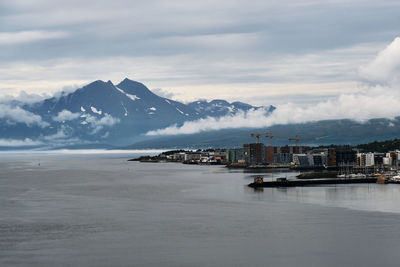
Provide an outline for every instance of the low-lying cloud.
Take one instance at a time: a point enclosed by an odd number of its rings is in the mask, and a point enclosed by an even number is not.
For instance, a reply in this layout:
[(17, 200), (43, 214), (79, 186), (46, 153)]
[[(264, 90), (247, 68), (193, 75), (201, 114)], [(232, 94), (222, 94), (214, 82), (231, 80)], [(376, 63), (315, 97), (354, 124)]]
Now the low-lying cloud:
[(150, 90), (152, 91), (152, 92), (157, 95), (165, 98), (171, 99), (175, 96), (174, 95), (173, 93), (168, 91), (161, 88), (155, 88)]
[(99, 119), (97, 117), (90, 115), (86, 115), (86, 120), (85, 120), (93, 129), (92, 134), (95, 134), (101, 130), (106, 126), (110, 127), (120, 122), (120, 119), (112, 117), (112, 116), (106, 113), (105, 112), (104, 116)]
[(63, 109), (65, 110), (60, 111), (57, 115), (58, 116), (54, 116), (53, 119), (55, 121), (61, 122), (64, 121), (68, 121), (76, 119), (82, 114), (78, 113), (72, 113), (71, 111), (67, 110)]
[[(336, 98), (320, 102), (314, 105), (303, 106), (293, 103), (278, 105), (274, 111), (270, 114), (266, 114), (264, 110), (252, 110), (218, 118), (209, 117), (193, 121), (187, 121), (182, 126), (172, 125), (166, 128), (148, 132), (147, 135), (166, 135), (191, 134), (205, 131), (235, 128), (256, 128), (267, 127), (278, 124), (283, 124), (304, 123), (323, 120), (350, 119), (361, 122), (374, 118), (393, 118), (400, 115), (400, 93), (399, 89), (400, 81), (397, 77), (400, 77), (400, 38), (396, 38), (393, 42), (380, 52), (372, 62), (360, 68), (361, 77), (366, 80), (369, 84), (360, 84), (360, 91), (356, 93), (341, 94)], [(371, 83), (375, 85), (368, 85)]]
[(42, 128), (49, 126), (50, 125), (46, 122), (42, 120), (41, 116), (37, 115), (25, 110), (22, 108), (17, 106), (13, 106), (5, 104), (0, 104), (0, 119), (4, 119), (6, 120), (8, 124), (24, 123), (28, 126), (31, 126), (36, 125)]
[(13, 147), (30, 146), (36, 146), (44, 144), (40, 141), (34, 140), (27, 138), (19, 140), (17, 139), (0, 139), (0, 146), (3, 147)]
[(20, 102), (26, 104), (31, 104), (42, 101), (44, 99), (52, 97), (52, 95), (44, 93), (42, 94), (28, 93), (24, 91), (20, 91), (17, 95), (9, 95), (1, 96), (0, 101), (1, 104), (8, 104), (11, 102)]

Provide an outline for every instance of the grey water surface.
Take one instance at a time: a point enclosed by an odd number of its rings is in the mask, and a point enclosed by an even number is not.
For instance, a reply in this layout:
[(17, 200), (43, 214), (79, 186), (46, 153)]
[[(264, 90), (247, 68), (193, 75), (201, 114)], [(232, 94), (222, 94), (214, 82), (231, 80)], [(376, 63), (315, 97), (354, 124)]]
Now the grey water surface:
[[(252, 181), (253, 174), (237, 170), (229, 170), (220, 166), (201, 166), (170, 163), (149, 163), (127, 162), (135, 154), (94, 154), (50, 153), (0, 153), (0, 266), (400, 266), (400, 185), (336, 185), (319, 187), (273, 188), (256, 191), (245, 186)], [(298, 173), (283, 172), (279, 173), (261, 173), (268, 178), (291, 177)]]

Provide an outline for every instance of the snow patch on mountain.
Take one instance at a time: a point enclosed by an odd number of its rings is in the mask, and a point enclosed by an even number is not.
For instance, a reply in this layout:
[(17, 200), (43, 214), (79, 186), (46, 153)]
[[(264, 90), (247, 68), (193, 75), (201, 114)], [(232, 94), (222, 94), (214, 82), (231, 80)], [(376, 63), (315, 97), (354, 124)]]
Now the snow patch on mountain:
[(92, 112), (100, 115), (102, 114), (102, 111), (101, 110), (97, 110), (95, 107), (91, 106), (90, 109), (91, 107)]
[(128, 116), (128, 111), (124, 104), (123, 103), (122, 101), (121, 104), (124, 110), (125, 111), (124, 116)]
[(119, 88), (115, 86), (116, 89), (123, 94), (129, 98), (134, 101), (137, 100), (141, 99), (135, 95), (126, 93), (126, 92)]

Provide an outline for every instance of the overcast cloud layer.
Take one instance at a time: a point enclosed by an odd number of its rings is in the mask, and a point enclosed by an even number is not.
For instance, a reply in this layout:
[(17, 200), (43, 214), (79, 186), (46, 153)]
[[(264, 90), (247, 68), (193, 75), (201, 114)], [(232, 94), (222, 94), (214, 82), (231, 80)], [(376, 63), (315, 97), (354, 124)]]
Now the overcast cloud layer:
[[(400, 50), (399, 27), (400, 1), (340, 0), (317, 1), (313, 0), (254, 1), (234, 0), (216, 1), (106, 0), (86, 1), (14, 0), (0, 2), (0, 116), (9, 123), (22, 122), (30, 126), (36, 125), (43, 128), (49, 126), (40, 117), (8, 103), (12, 95), (29, 102), (55, 94), (61, 90), (70, 91), (97, 79), (119, 81), (126, 77), (143, 82), (160, 95), (182, 101), (192, 101), (196, 99), (222, 99), (247, 102), (256, 105), (274, 105), (278, 108), (268, 117), (260, 110), (219, 118), (208, 118), (149, 132), (148, 135), (182, 134), (236, 127), (267, 127), (274, 124), (300, 123), (319, 120), (348, 118), (360, 121), (378, 117), (392, 118), (400, 115)], [(89, 115), (86, 119), (94, 134), (103, 128), (117, 124), (118, 120), (106, 114), (101, 120)], [(56, 121), (75, 120), (80, 114), (64, 110), (52, 118)], [(41, 140), (58, 140), (68, 138), (67, 129), (61, 129), (55, 134)], [(36, 140), (24, 139), (19, 144), (34, 145)], [(11, 141), (0, 139), (2, 145)]]
[(366, 83), (359, 91), (351, 93), (344, 93), (335, 98), (304, 106), (294, 103), (290, 103), (278, 105), (271, 115), (266, 115), (266, 112), (262, 110), (254, 110), (239, 113), (233, 116), (227, 116), (219, 118), (207, 118), (194, 121), (186, 122), (181, 126), (173, 125), (166, 128), (148, 132), (147, 135), (164, 135), (191, 134), (204, 131), (248, 127), (252, 128), (267, 127), (278, 124), (302, 123), (321, 120), (344, 119), (350, 119), (362, 122), (372, 118), (394, 118), (400, 115), (400, 38), (397, 38), (384, 49), (368, 64), (364, 65), (359, 68), (360, 75)]
[(400, 5), (398, 1), (337, 0), (317, 1), (312, 0), (252, 1), (237, 0), (223, 1), (209, 1), (113, 0), (63, 1), (41, 0), (0, 1), (0, 96), (18, 95), (22, 89), (27, 93), (50, 94), (67, 86), (75, 88), (97, 79), (119, 81), (126, 77), (143, 82), (151, 88), (159, 88), (167, 95), (186, 101), (202, 98), (220, 98), (245, 101), (256, 105), (284, 103), (294, 100), (302, 104), (313, 103), (326, 99), (332, 99), (338, 95), (360, 91), (358, 67), (372, 61), (376, 54), (395, 38), (398, 32)]

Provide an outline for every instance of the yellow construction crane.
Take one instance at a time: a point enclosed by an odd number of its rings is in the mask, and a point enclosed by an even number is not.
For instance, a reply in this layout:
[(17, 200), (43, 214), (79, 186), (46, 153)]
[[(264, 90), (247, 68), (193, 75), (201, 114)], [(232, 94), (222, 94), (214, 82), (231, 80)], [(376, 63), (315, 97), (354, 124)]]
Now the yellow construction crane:
[(258, 133), (251, 133), (252, 138), (253, 137), (256, 137), (257, 139), (257, 143), (260, 143), (260, 137), (264, 134)]
[(280, 136), (284, 136), (283, 134), (270, 132), (266, 132), (265, 135), (265, 137), (270, 139), (270, 146), (272, 146), (272, 141), (273, 137)]
[(309, 138), (300, 138), (296, 135), (294, 138), (290, 138), (287, 140), (291, 141), (295, 141), (295, 146), (298, 147), (298, 142), (301, 140), (318, 140), (326, 137), (328, 136), (324, 136)]

